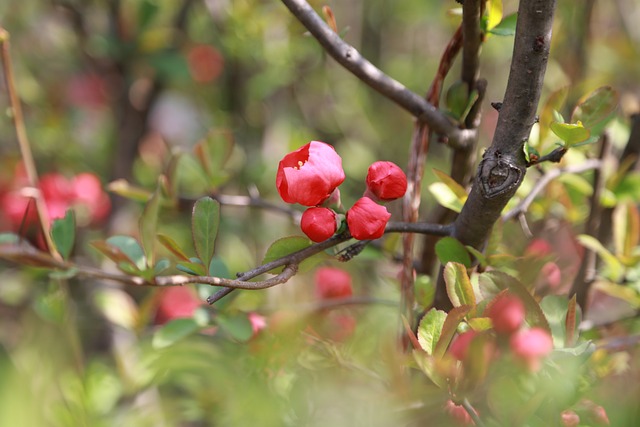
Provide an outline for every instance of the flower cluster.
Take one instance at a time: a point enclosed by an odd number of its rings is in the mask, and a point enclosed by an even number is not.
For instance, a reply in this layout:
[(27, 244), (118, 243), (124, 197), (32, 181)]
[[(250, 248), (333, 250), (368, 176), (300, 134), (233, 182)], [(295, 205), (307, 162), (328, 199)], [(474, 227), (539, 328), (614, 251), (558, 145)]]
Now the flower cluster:
[(541, 361), (553, 350), (553, 343), (550, 334), (544, 329), (537, 327), (528, 328), (523, 326), (525, 321), (525, 306), (519, 298), (507, 292), (503, 292), (494, 298), (488, 305), (485, 311), (485, 316), (491, 319), (494, 335), (489, 332), (479, 332), (471, 330), (458, 335), (452, 342), (449, 348), (449, 353), (453, 359), (468, 363), (469, 349), (475, 339), (484, 339), (483, 348), (486, 353), (485, 360), (493, 359), (496, 346), (495, 337), (501, 338), (499, 342), (507, 343), (509, 352), (513, 357), (530, 371), (534, 372), (540, 369)]
[[(108, 195), (104, 192), (99, 178), (92, 173), (81, 173), (69, 179), (58, 173), (50, 173), (42, 176), (39, 185), (47, 210), (49, 221), (63, 217), (68, 209), (73, 208), (76, 214), (76, 221), (82, 225), (95, 225), (105, 220), (109, 213), (111, 207)], [(0, 213), (13, 230), (17, 230), (23, 222), (28, 225), (38, 222), (35, 209), (29, 207), (31, 200), (28, 193), (23, 190), (28, 186), (23, 172), (17, 171), (13, 181), (7, 187), (6, 191), (0, 193), (0, 205), (2, 209)]]
[[(394, 200), (403, 196), (407, 188), (407, 178), (403, 171), (392, 162), (382, 161), (373, 163), (369, 168), (366, 180), (367, 189), (363, 197), (356, 201), (344, 216), (338, 213), (341, 206), (338, 186), (346, 179), (342, 166), (342, 160), (333, 147), (323, 142), (313, 141), (286, 155), (279, 163), (276, 179), (277, 190), (284, 201), (288, 203), (298, 203), (308, 207), (301, 217), (301, 229), (314, 243), (326, 240), (336, 233), (345, 217), (351, 235), (358, 240), (370, 240), (379, 238), (383, 235), (387, 223), (391, 215), (385, 207), (378, 203)], [(335, 211), (328, 206), (337, 207)]]

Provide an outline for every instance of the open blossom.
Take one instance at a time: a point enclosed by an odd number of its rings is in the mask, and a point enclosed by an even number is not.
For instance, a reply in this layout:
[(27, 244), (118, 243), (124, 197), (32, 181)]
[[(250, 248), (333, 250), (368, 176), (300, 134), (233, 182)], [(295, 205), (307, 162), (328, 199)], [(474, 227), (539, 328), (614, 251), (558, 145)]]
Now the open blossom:
[(341, 269), (330, 267), (322, 267), (317, 269), (314, 278), (316, 294), (319, 298), (325, 299), (350, 297), (353, 293), (351, 275), (346, 271)]
[(300, 226), (303, 232), (314, 242), (321, 242), (326, 240), (334, 234), (337, 228), (335, 211), (322, 207), (310, 207), (302, 214)]
[(342, 168), (342, 160), (333, 147), (325, 143), (317, 141), (312, 141), (303, 147), (288, 154), (280, 161), (277, 172), (276, 183), (279, 194), (286, 203), (298, 203), (305, 206), (318, 206), (328, 199), (332, 193), (345, 179), (345, 174)]
[(346, 213), (346, 218), (350, 233), (355, 239), (362, 240), (371, 240), (380, 238), (384, 233), (386, 225), (391, 216), (385, 207), (378, 204), (369, 198), (363, 197), (358, 200)]
[(368, 189), (372, 193), (379, 199), (385, 201), (394, 200), (401, 197), (406, 193), (407, 187), (407, 177), (400, 167), (392, 162), (386, 161), (378, 161), (369, 166), (366, 182)]

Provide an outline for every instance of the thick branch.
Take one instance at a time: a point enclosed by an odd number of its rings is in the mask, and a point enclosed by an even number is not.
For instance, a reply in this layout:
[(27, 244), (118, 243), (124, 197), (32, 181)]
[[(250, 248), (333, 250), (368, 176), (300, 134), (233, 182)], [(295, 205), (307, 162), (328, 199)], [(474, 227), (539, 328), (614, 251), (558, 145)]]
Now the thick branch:
[[(475, 182), (468, 199), (454, 224), (453, 236), (466, 245), (481, 248), (504, 207), (513, 196), (520, 185), (526, 172), (526, 161), (522, 148), (534, 123), (549, 54), (555, 0), (520, 1), (512, 62), (504, 98), (492, 144), (484, 154), (476, 175)], [(450, 308), (451, 304), (447, 296), (443, 280), (438, 280), (435, 303), (436, 307), (446, 309)]]
[(298, 20), (302, 23), (324, 48), (326, 52), (345, 68), (361, 80), (408, 111), (420, 121), (427, 123), (432, 130), (447, 137), (458, 144), (473, 136), (474, 132), (458, 128), (440, 111), (422, 97), (406, 88), (404, 85), (385, 74), (367, 60), (352, 46), (346, 43), (337, 33), (333, 31), (305, 0), (281, 0), (285, 5)]

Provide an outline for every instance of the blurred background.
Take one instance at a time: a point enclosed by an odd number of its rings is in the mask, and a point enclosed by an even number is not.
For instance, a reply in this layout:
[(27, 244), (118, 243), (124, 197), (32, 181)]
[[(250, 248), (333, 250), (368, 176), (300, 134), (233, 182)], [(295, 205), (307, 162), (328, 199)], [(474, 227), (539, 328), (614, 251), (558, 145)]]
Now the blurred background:
[[(73, 258), (82, 263), (116, 269), (88, 243), (115, 234), (136, 236), (145, 200), (154, 192), (160, 175), (170, 176), (171, 202), (161, 209), (159, 232), (171, 236), (182, 248), (191, 248), (190, 215), (193, 200), (204, 195), (235, 195), (260, 207), (223, 205), (216, 250), (217, 274), (230, 277), (259, 265), (269, 245), (278, 238), (300, 233), (294, 221), (300, 211), (281, 202), (275, 187), (275, 173), (281, 156), (315, 139), (332, 144), (341, 156), (347, 179), (340, 189), (346, 207), (362, 196), (367, 168), (375, 160), (391, 160), (406, 169), (414, 118), (365, 85), (333, 61), (279, 1), (271, 0), (19, 0), (4, 0), (0, 6), (0, 23), (10, 34), (13, 69), (38, 172), (52, 181), (52, 200), (59, 196), (77, 209), (79, 230)], [(448, 425), (440, 410), (447, 398), (425, 380), (409, 381), (405, 374), (406, 356), (397, 351), (399, 266), (392, 259), (399, 251), (399, 237), (394, 235), (349, 264), (323, 263), (350, 272), (355, 293), (379, 302), (318, 312), (313, 271), (303, 272), (286, 285), (267, 291), (238, 293), (212, 308), (200, 306), (212, 288), (191, 286), (185, 294), (171, 297), (185, 312), (163, 312), (165, 294), (155, 289), (126, 287), (95, 279), (55, 277), (46, 271), (0, 262), (0, 424), (22, 426), (124, 426)], [(620, 151), (629, 138), (630, 115), (640, 110), (640, 9), (633, 0), (587, 1), (578, 5), (560, 1), (542, 101), (568, 85), (567, 102), (558, 108), (567, 118), (579, 97), (604, 84), (616, 88), (621, 104), (609, 129), (614, 150)], [(445, 46), (461, 22), (455, 1), (349, 0), (311, 3), (318, 12), (327, 4), (334, 12), (339, 33), (371, 62), (418, 94), (426, 93)], [(535, 235), (549, 245), (547, 276), (515, 269), (531, 283), (565, 294), (580, 262), (574, 235), (583, 232), (589, 192), (577, 177), (552, 184), (530, 208), (530, 225)], [(1, 231), (20, 231), (26, 211), (9, 196), (25, 183), (4, 81), (0, 91), (0, 160)], [(510, 66), (513, 37), (491, 35), (482, 46), (480, 76), (488, 81), (477, 153), (491, 142), (497, 114), (489, 104), (502, 99)], [(433, 167), (449, 173), (450, 149), (435, 141), (430, 148), (421, 210), (423, 217), (438, 203), (428, 187), (437, 180)], [(600, 392), (605, 400), (624, 378), (637, 378), (636, 350), (601, 363), (609, 381)], [(157, 341), (159, 324), (186, 314), (200, 320), (198, 332), (168, 344)], [(501, 252), (521, 257), (531, 244), (516, 222), (504, 224)], [(608, 416), (622, 425), (634, 418), (638, 381), (616, 403), (622, 410)], [(108, 202), (94, 185), (81, 186), (80, 174), (88, 174), (110, 190)], [(215, 147), (214, 164), (207, 171), (199, 155), (203, 143)], [(598, 153), (596, 146), (587, 146), (565, 160), (577, 163)], [(514, 203), (530, 190), (542, 171), (531, 170)], [(536, 127), (531, 139), (541, 152), (553, 146), (552, 137), (541, 138)], [(458, 60), (444, 85), (454, 84), (460, 73)], [(504, 0), (504, 17), (516, 11), (516, 1)], [(425, 275), (418, 280), (429, 295), (431, 279)], [(388, 205), (398, 221), (401, 201)], [(623, 302), (616, 310), (633, 312), (637, 307)], [(636, 321), (622, 329), (627, 333), (640, 326)]]

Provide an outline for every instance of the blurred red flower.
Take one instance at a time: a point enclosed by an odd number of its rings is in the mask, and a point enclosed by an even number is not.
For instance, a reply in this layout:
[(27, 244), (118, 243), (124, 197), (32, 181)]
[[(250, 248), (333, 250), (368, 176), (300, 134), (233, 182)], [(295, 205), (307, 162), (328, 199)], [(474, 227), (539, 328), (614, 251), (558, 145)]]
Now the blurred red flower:
[(162, 325), (174, 319), (183, 318), (190, 318), (198, 308), (206, 304), (199, 299), (194, 291), (190, 287), (177, 286), (160, 289), (157, 296), (157, 309), (154, 321), (155, 325)]
[(349, 273), (341, 269), (330, 267), (321, 267), (316, 270), (314, 279), (316, 292), (317, 297), (325, 299), (350, 297), (353, 293), (352, 284), (352, 279)]
[(492, 320), (494, 330), (498, 333), (503, 334), (510, 334), (518, 330), (524, 321), (525, 317), (525, 308), (520, 299), (507, 293), (504, 293), (497, 296), (489, 305), (485, 314)]
[(325, 143), (317, 141), (312, 141), (299, 149), (288, 154), (280, 161), (277, 172), (276, 183), (279, 194), (286, 203), (298, 203), (305, 206), (316, 206), (322, 204), (344, 180), (345, 176), (342, 166), (342, 160), (333, 147)]
[(208, 83), (213, 81), (221, 75), (224, 65), (224, 59), (218, 50), (211, 46), (207, 45), (197, 45), (188, 50), (187, 57), (187, 61), (190, 73), (195, 81), (199, 83)]
[(371, 240), (380, 238), (384, 233), (386, 225), (391, 216), (385, 207), (378, 204), (366, 196), (358, 200), (346, 213), (346, 218), (350, 233), (355, 239), (362, 240)]
[(407, 177), (400, 167), (392, 162), (386, 161), (378, 161), (369, 166), (366, 182), (368, 189), (372, 193), (379, 199), (383, 201), (388, 201), (403, 197), (407, 189)]

